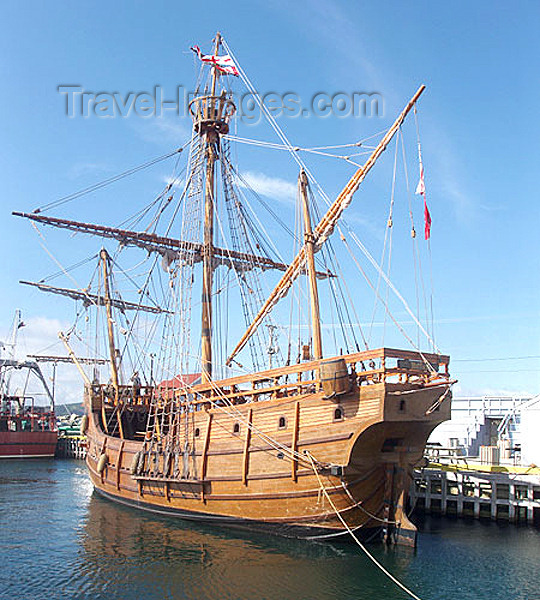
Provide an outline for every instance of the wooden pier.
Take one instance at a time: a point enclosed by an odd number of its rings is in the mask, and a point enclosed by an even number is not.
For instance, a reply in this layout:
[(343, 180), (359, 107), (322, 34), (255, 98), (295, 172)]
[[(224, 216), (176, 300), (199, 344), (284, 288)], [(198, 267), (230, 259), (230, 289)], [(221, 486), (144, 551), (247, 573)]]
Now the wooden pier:
[(414, 510), (434, 514), (506, 521), (516, 523), (528, 523), (540, 526), (540, 468), (533, 466), (492, 465), (473, 462), (463, 459), (451, 464), (430, 462), (426, 468), (415, 471), (414, 481), (410, 491), (410, 505)]
[(64, 436), (59, 436), (57, 444), (55, 456), (58, 458), (67, 458), (84, 460), (86, 458), (87, 446), (86, 437), (79, 435), (62, 435)]

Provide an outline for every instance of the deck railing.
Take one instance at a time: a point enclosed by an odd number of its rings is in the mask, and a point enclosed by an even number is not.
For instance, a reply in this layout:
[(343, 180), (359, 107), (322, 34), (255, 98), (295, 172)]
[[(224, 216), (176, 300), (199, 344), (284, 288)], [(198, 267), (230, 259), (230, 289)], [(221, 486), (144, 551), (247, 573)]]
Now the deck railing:
[[(154, 387), (126, 385), (119, 388), (119, 403), (137, 406), (148, 406), (155, 395), (163, 403), (188, 404), (197, 406), (227, 403), (238, 404), (271, 399), (295, 397), (299, 399), (306, 395), (323, 390), (324, 382), (320, 375), (322, 363), (341, 362), (345, 370), (339, 375), (348, 379), (349, 387), (375, 384), (432, 385), (449, 382), (449, 357), (445, 355), (382, 348), (337, 357), (271, 369), (253, 374), (249, 374), (192, 386), (179, 387), (178, 384), (168, 387), (162, 385)], [(111, 386), (95, 385), (93, 391), (93, 396), (101, 399), (107, 405), (114, 405), (115, 395)]]

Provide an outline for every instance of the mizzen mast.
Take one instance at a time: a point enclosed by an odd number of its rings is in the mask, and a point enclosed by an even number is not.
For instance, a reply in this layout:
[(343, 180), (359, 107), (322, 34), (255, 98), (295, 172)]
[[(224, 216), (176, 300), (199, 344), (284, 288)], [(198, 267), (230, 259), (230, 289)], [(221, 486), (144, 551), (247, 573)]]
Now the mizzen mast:
[(312, 327), (312, 350), (313, 358), (317, 360), (322, 358), (322, 345), (320, 320), (319, 300), (314, 255), (314, 237), (312, 229), (308, 199), (308, 183), (307, 176), (303, 168), (299, 174), (298, 185), (303, 206), (304, 220), (305, 249), (310, 296)]
[[(350, 205), (353, 196), (379, 157), (386, 148), (425, 89), (422, 84), (379, 143), (363, 166), (358, 169), (328, 209), (313, 231), (314, 239), (314, 248), (317, 252), (330, 236), (344, 211)], [(230, 365), (235, 356), (239, 353), (256, 330), (278, 301), (285, 296), (295, 279), (302, 271), (306, 258), (306, 245), (304, 244), (284, 274), (259, 311), (226, 361), (226, 365)]]

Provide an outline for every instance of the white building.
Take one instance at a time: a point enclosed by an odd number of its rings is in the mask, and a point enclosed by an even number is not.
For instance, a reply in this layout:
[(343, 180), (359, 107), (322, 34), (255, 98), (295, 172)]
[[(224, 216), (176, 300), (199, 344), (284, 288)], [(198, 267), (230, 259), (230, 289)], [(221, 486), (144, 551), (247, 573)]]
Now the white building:
[(521, 463), (524, 465), (533, 465), (540, 466), (540, 395), (532, 398), (522, 406), (520, 411), (521, 423)]
[[(451, 420), (441, 424), (434, 431), (429, 439), (429, 443), (436, 443), (445, 448), (462, 448), (464, 453), (468, 456), (478, 456), (480, 446), (496, 446), (499, 440), (508, 440), (511, 449), (513, 454), (523, 448), (524, 441), (523, 434), (523, 422), (525, 417), (526, 423), (527, 439), (528, 453), (534, 452), (532, 443), (540, 444), (539, 426), (540, 410), (540, 397), (533, 403), (534, 398), (526, 397), (455, 397), (452, 401)], [(538, 440), (534, 438), (533, 430), (536, 426)], [(540, 457), (537, 449), (535, 454), (538, 458), (536, 464), (540, 464)]]

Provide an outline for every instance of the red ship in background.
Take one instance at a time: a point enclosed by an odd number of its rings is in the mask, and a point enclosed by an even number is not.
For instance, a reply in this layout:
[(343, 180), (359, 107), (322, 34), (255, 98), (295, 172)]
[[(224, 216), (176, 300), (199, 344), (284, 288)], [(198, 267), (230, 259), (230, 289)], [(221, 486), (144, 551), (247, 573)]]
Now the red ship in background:
[[(18, 330), (24, 325), (21, 319), (21, 312), (16, 310), (10, 342), (2, 344), (8, 356), (0, 358), (0, 458), (31, 458), (54, 457), (58, 435), (53, 398), (46, 381), (37, 362), (29, 360), (18, 360), (14, 357)], [(32, 393), (27, 393), (29, 386), (37, 379), (42, 390), (38, 393), (46, 396), (47, 404), (39, 405)], [(22, 381), (23, 387), (12, 390)]]

